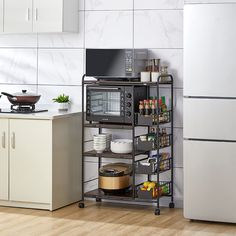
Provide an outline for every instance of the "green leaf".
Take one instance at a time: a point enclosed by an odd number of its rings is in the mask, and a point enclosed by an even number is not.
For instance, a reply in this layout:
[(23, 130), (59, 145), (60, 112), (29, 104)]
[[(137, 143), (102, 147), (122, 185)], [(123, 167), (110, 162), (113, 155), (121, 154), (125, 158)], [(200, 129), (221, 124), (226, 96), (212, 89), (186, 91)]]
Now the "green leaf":
[(69, 96), (65, 95), (66, 94), (62, 94), (57, 97), (52, 99), (54, 102), (61, 103), (70, 103), (70, 99)]

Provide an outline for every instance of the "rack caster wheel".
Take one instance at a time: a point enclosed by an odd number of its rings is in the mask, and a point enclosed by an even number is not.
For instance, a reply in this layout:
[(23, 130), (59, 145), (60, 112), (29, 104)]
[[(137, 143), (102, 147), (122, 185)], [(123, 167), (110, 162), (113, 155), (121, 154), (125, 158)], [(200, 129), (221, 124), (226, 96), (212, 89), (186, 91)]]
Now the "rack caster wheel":
[(96, 202), (101, 202), (101, 198), (96, 198)]
[(175, 208), (175, 204), (172, 202), (170, 203), (169, 204), (169, 208)]
[(160, 215), (160, 209), (155, 209), (154, 215), (155, 214), (156, 215)]
[(79, 208), (84, 208), (85, 207), (84, 203), (79, 203)]

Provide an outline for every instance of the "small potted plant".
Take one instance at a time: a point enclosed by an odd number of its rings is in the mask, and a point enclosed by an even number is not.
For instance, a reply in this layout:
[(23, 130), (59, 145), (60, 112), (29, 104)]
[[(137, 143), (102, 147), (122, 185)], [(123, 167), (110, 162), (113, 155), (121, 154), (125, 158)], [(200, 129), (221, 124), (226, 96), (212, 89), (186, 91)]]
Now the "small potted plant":
[(53, 101), (59, 104), (59, 108), (57, 109), (61, 110), (65, 110), (65, 111), (69, 109), (70, 100), (69, 96), (68, 96), (64, 94), (60, 94), (62, 95), (57, 96), (59, 97), (53, 98)]

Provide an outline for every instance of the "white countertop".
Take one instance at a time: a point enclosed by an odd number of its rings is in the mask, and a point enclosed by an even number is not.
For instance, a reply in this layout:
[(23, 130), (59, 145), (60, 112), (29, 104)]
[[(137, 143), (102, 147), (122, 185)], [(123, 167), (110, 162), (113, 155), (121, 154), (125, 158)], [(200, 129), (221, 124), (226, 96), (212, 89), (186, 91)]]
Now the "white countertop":
[(0, 118), (20, 119), (32, 119), (47, 120), (51, 120), (68, 117), (81, 113), (82, 112), (78, 109), (71, 109), (67, 111), (59, 111), (55, 109), (50, 109), (49, 107), (48, 112), (44, 112), (29, 114), (25, 114), (7, 113), (0, 113)]

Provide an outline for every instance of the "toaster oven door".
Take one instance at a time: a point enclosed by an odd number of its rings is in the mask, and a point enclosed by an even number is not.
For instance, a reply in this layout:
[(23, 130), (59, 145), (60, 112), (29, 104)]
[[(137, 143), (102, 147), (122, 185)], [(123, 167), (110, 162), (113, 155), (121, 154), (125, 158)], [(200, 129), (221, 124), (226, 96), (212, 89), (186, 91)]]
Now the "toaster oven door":
[(87, 107), (86, 116), (87, 120), (90, 121), (108, 122), (115, 123), (123, 123), (125, 114), (124, 109), (124, 88), (121, 87), (117, 88), (95, 87), (87, 87), (87, 100), (86, 109)]

